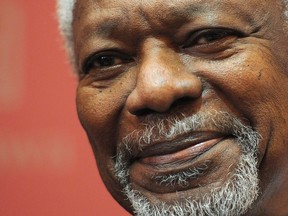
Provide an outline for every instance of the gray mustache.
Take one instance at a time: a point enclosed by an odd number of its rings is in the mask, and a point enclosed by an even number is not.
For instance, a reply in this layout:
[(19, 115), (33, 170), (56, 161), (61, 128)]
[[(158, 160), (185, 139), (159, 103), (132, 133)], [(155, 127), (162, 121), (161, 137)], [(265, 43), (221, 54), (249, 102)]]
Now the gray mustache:
[(227, 112), (211, 111), (207, 113), (200, 112), (190, 116), (185, 116), (185, 115), (169, 117), (164, 119), (151, 118), (149, 122), (143, 123), (144, 129), (136, 130), (124, 137), (120, 143), (118, 149), (123, 154), (129, 157), (132, 155), (136, 155), (145, 148), (158, 142), (172, 140), (176, 137), (191, 133), (207, 131), (211, 131), (221, 133), (224, 135), (234, 136), (240, 144), (244, 151), (256, 151), (257, 149), (258, 143), (261, 137), (250, 125), (244, 125), (244, 121)]

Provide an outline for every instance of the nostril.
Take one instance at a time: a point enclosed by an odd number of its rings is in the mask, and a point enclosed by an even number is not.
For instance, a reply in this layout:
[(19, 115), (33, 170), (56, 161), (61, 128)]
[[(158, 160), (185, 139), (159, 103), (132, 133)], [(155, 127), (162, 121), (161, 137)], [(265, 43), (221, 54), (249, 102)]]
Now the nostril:
[(144, 116), (152, 113), (156, 111), (154, 111), (148, 108), (145, 108), (143, 109), (136, 110), (130, 113), (134, 114), (132, 115), (140, 116)]
[[(188, 104), (194, 103), (193, 107), (195, 107), (196, 106), (195, 101), (193, 98), (189, 97), (182, 97), (184, 98), (180, 98), (173, 102), (165, 112), (171, 112), (173, 109), (174, 111), (180, 108), (181, 109)], [(146, 116), (150, 114), (156, 113), (154, 112), (160, 113), (153, 109), (147, 108), (143, 108), (141, 109), (136, 109), (132, 111), (130, 111), (130, 113), (136, 116)]]
[(180, 105), (186, 104), (190, 102), (191, 102), (192, 98), (187, 96), (180, 98), (175, 101), (171, 104), (170, 108), (177, 106), (182, 106)]

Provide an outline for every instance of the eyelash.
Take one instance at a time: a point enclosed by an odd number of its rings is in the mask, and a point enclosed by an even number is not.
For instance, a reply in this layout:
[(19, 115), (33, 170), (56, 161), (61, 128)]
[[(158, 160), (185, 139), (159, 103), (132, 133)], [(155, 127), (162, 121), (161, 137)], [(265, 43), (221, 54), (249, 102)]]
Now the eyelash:
[[(127, 63), (133, 60), (132, 59), (132, 58), (124, 54), (120, 53), (117, 51), (110, 51), (108, 52), (102, 52), (97, 54), (93, 54), (87, 58), (87, 59), (83, 65), (82, 72), (83, 70), (84, 74), (88, 74), (91, 69), (98, 63), (100, 65), (97, 67), (102, 68), (100, 67), (104, 68), (115, 67), (123, 63)], [(111, 65), (105, 63), (105, 58), (109, 61), (114, 61), (119, 60), (122, 62), (117, 64)], [(102, 64), (101, 62), (102, 60)]]
[[(198, 52), (201, 52), (201, 47), (205, 48), (214, 46), (216, 52), (221, 50), (221, 40), (222, 40), (228, 37), (233, 37), (237, 38), (246, 36), (244, 34), (236, 30), (227, 29), (223, 28), (216, 28), (212, 29), (205, 29), (196, 31), (189, 35), (188, 39), (182, 47), (184, 49), (189, 49), (198, 48)], [(102, 52), (97, 54), (93, 54), (89, 57), (87, 59), (83, 65), (82, 70), (84, 74), (88, 74), (93, 67), (97, 68), (106, 69), (119, 66), (124, 63), (128, 63), (134, 60), (132, 58), (116, 50), (117, 51), (112, 51)], [(206, 43), (198, 43), (202, 38), (208, 42)], [(114, 63), (119, 59), (119, 63)], [(108, 62), (105, 63), (105, 57)], [(109, 65), (109, 61), (113, 62)], [(203, 53), (208, 52), (203, 50)], [(99, 64), (99, 67), (94, 65)], [(222, 41), (223, 43), (226, 41)]]
[[(191, 47), (204, 46), (214, 45), (215, 43), (220, 42), (221, 42), (221, 40), (227, 37), (242, 37), (246, 36), (242, 33), (236, 30), (227, 29), (219, 28), (215, 28), (213, 29), (207, 29), (199, 30), (190, 34), (187, 41), (182, 47), (184, 49)], [(208, 37), (214, 37), (213, 36), (217, 38), (213, 39), (213, 38), (211, 40), (209, 39), (208, 38), (207, 43), (200, 44), (196, 44), (198, 43), (200, 39), (202, 39), (206, 37), (206, 40)]]

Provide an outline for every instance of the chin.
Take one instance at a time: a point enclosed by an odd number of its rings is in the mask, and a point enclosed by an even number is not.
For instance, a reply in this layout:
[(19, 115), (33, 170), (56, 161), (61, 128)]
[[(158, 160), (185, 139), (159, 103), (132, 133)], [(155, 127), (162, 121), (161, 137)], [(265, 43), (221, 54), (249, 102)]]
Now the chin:
[[(123, 192), (129, 201), (135, 215), (207, 215), (208, 213), (212, 215), (242, 215), (246, 213), (258, 197), (259, 191), (259, 184), (257, 166), (257, 149), (260, 139), (258, 133), (254, 131), (249, 127), (243, 125), (238, 121), (238, 125), (229, 117), (226, 122), (232, 122), (234, 128), (241, 128), (241, 130), (228, 129), (228, 128), (217, 129), (216, 125), (205, 125), (206, 131), (193, 128), (193, 133), (185, 132), (165, 138), (158, 138), (163, 136), (160, 134), (156, 140), (150, 139), (146, 147), (143, 143), (141, 150), (135, 151), (128, 149), (118, 152), (115, 163), (115, 174), (123, 188)], [(122, 146), (129, 148), (129, 143)], [(225, 118), (221, 118), (221, 121), (225, 121)], [(153, 145), (149, 144), (153, 141)]]

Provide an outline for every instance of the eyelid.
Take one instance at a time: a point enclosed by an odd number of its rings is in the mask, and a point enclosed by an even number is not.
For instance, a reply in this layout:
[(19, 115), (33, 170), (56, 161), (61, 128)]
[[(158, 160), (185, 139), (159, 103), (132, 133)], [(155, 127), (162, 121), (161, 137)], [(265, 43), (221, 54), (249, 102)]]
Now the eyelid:
[(226, 28), (220, 28), (216, 27), (218, 28), (201, 29), (193, 32), (189, 34), (188, 38), (184, 45), (181, 47), (184, 48), (184, 49), (192, 46), (196, 44), (197, 40), (201, 38), (201, 36), (204, 36), (205, 34), (219, 32), (227, 33), (227, 36), (231, 35), (232, 37), (233, 35), (241, 38), (246, 36), (245, 33), (241, 32), (242, 31)]
[(115, 58), (119, 58), (125, 61), (128, 61), (133, 59), (128, 55), (120, 51), (116, 50), (109, 50), (107, 51), (102, 51), (90, 54), (89, 56), (85, 58), (81, 67), (82, 73), (84, 74), (88, 74), (91, 66), (92, 66), (93, 62), (98, 58), (102, 56), (114, 56)]

